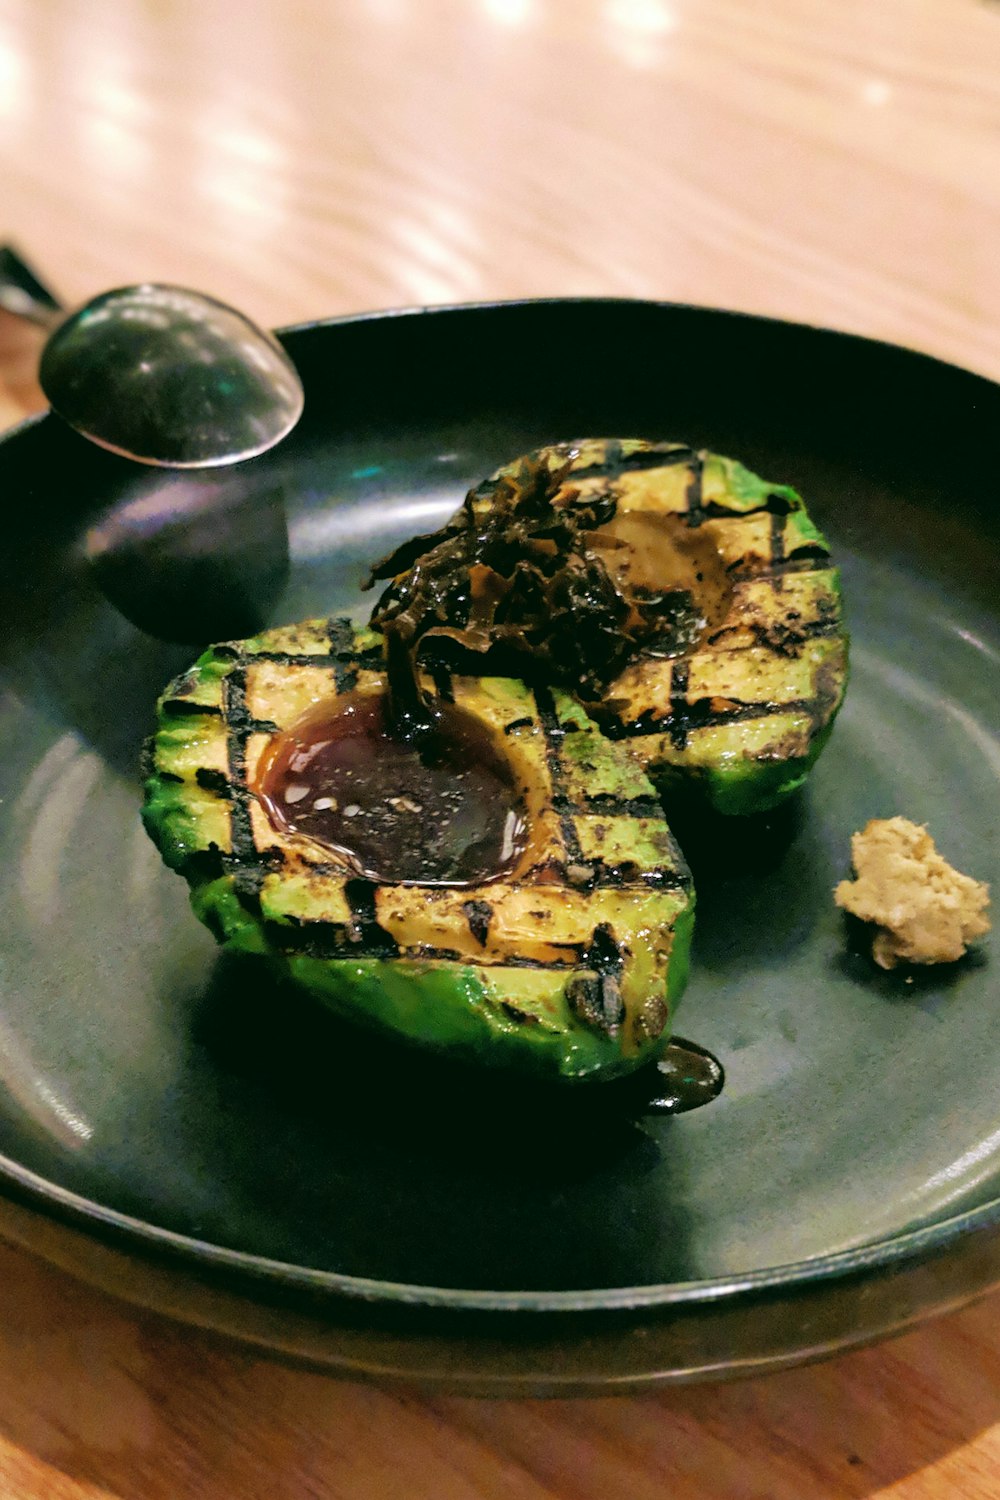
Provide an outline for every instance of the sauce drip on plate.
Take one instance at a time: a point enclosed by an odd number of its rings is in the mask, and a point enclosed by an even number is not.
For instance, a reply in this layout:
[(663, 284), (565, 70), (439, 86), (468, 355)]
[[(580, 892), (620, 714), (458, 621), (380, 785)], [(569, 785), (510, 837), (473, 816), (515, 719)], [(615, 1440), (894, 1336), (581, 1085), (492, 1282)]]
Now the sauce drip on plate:
[(717, 1097), (724, 1085), (724, 1070), (716, 1057), (706, 1049), (685, 1039), (673, 1037), (648, 1075), (650, 1095), (643, 1111), (650, 1114), (678, 1114), (700, 1107)]

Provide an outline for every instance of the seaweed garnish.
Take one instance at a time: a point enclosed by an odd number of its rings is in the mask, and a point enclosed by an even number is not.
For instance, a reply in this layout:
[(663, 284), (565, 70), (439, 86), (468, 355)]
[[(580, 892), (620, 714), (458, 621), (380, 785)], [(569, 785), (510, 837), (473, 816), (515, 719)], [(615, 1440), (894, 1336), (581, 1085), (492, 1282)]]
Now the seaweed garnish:
[(576, 451), (567, 447), (565, 461), (552, 466), (535, 456), (526, 457), (516, 470), (470, 490), (461, 508), (439, 531), (410, 540), (374, 566), (365, 586), (391, 579), (372, 611), (371, 624), (386, 634), (390, 693), (398, 694), (412, 720), (418, 656), (433, 657), (456, 668), (477, 657), (473, 671), (508, 671), (518, 676), (564, 683), (585, 702), (597, 702), (640, 647), (668, 656), (687, 650), (701, 623), (695, 602), (686, 590), (626, 591), (604, 560), (610, 546), (594, 547), (593, 536), (614, 519), (618, 501), (609, 487), (586, 493), (566, 482)]

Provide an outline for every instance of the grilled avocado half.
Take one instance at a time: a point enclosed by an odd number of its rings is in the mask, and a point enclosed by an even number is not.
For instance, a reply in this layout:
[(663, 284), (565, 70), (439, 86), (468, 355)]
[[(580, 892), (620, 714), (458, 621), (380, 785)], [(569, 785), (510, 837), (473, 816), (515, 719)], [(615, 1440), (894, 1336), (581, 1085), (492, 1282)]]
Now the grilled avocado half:
[[(629, 663), (606, 685), (597, 715), (606, 734), (622, 742), (663, 794), (695, 792), (718, 813), (743, 815), (769, 811), (802, 785), (829, 737), (847, 685), (848, 641), (842, 618), (839, 576), (826, 542), (793, 487), (767, 482), (733, 459), (678, 443), (637, 440), (595, 439), (546, 447), (527, 456), (530, 469), (544, 468), (556, 479), (550, 503), (608, 508), (612, 519), (592, 535), (605, 538), (596, 555), (625, 567), (623, 593), (655, 580), (659, 564), (655, 527), (660, 523), (674, 553), (659, 584), (689, 586), (701, 628), (693, 641), (681, 632), (663, 649), (638, 649)], [(480, 516), (490, 507), (498, 480), (516, 481), (527, 460), (506, 464), (469, 499)]]
[(724, 815), (770, 810), (801, 785), (829, 735), (846, 684), (847, 654), (838, 576), (825, 541), (792, 488), (763, 481), (736, 461), (676, 443), (590, 438), (546, 447), (509, 462), (469, 493), (462, 507), (438, 533), (408, 542), (376, 566), (371, 577), (391, 580), (373, 612), (372, 623), (407, 640), (414, 657), (477, 655), (558, 681), (582, 700), (608, 736), (621, 741), (663, 793), (693, 794)]
[(227, 949), (262, 955), (338, 1015), (419, 1046), (445, 1050), (480, 1064), (568, 1080), (621, 1075), (657, 1054), (686, 981), (694, 902), (690, 876), (644, 770), (623, 748), (607, 740), (570, 695), (502, 678), (438, 678), (435, 686), (484, 727), (511, 766), (522, 795), (528, 830), (525, 851), (509, 873), (474, 887), (384, 883), (358, 875), (349, 858), (300, 834), (274, 827), (258, 794), (258, 776), (278, 737), (322, 704), (386, 690), (379, 634), (334, 619), (275, 629), (243, 642), (212, 647), (162, 694), (148, 756), (143, 822), (168, 865), (189, 880), (194, 911)]

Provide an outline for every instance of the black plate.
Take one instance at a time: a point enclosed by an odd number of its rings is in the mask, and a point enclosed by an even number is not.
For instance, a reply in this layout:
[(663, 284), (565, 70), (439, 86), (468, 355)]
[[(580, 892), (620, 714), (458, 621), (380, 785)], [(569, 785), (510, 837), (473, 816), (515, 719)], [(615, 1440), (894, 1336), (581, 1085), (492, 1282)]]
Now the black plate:
[[(1000, 388), (914, 353), (828, 332), (701, 309), (612, 301), (554, 301), (384, 315), (309, 326), (284, 335), (308, 391), (304, 423), (280, 450), (228, 473), (197, 477), (138, 469), (86, 445), (50, 418), (26, 424), (0, 446), (4, 525), (0, 739), (0, 1137), (7, 1234), (122, 1294), (338, 1369), (411, 1375), (469, 1390), (589, 1388), (764, 1367), (871, 1338), (1000, 1282), (998, 975), (985, 956), (916, 977), (880, 974), (851, 946), (829, 894), (849, 861), (849, 835), (870, 816), (900, 813), (929, 823), (946, 855), (983, 880), (998, 877), (998, 515), (992, 473)], [(386, 1060), (265, 980), (223, 964), (139, 826), (137, 760), (160, 686), (195, 654), (191, 642), (315, 614), (368, 608), (357, 589), (367, 563), (409, 534), (435, 526), (496, 463), (538, 444), (590, 434), (677, 437), (727, 453), (801, 490), (841, 560), (854, 646), (852, 688), (832, 742), (797, 808), (750, 831), (728, 825), (688, 847), (700, 889), (695, 965), (679, 1028), (720, 1055), (729, 1079), (719, 1102), (686, 1117), (635, 1122), (530, 1108), (517, 1092), (473, 1089), (415, 1058)]]

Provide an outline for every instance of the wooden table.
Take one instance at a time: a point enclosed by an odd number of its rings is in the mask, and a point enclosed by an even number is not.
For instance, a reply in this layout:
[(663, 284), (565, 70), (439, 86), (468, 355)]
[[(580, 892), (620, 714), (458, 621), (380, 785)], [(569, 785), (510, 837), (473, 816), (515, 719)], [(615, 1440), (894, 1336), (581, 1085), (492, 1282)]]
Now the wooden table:
[[(764, 8), (726, 0), (186, 0), (151, 6), (112, 0), (0, 0), (0, 151), (4, 233), (28, 247), (69, 300), (142, 277), (203, 286), (274, 324), (376, 306), (557, 293), (619, 293), (736, 306), (884, 336), (1000, 377), (1000, 7), (977, 0), (779, 0)], [(377, 1500), (591, 1500), (672, 1497), (796, 1500), (812, 1497), (995, 1497), (1000, 1491), (1000, 1304), (996, 1298), (886, 1346), (815, 1367), (730, 1386), (680, 1389), (645, 1398), (493, 1403), (386, 1393), (289, 1370), (122, 1307), (9, 1249), (0, 1250), (0, 1485), (3, 1495), (51, 1500), (325, 1496)], [(0, 423), (36, 405), (34, 332), (0, 320)]]

